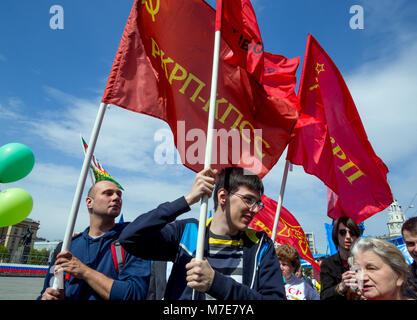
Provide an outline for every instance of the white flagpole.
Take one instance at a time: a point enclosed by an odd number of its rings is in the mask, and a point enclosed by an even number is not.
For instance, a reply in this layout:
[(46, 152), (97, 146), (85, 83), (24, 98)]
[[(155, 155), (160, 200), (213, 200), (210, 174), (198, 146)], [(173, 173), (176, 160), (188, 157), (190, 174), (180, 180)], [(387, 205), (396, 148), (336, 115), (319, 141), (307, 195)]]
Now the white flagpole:
[[(214, 45), (213, 60), (212, 73), (210, 97), (209, 114), (207, 132), (207, 140), (205, 154), (204, 170), (210, 168), (211, 164), (214, 125), (217, 90), (219, 60), (221, 35), (220, 26), (217, 25), (219, 14), (221, 20), (221, 3), (219, 9), (219, 3), (221, 1), (217, 1), (216, 16), (216, 27)], [(202, 261), (203, 259), (204, 247), (206, 228), (208, 197), (204, 196), (201, 201), (198, 234), (196, 252), (196, 261)]]
[(280, 217), (280, 213), (282, 206), (283, 199), (286, 185), (287, 178), (290, 162), (289, 160), (286, 160), (281, 187), (280, 194), (278, 199), (277, 206), (274, 223), (272, 232), (271, 237), (272, 241), (275, 242), (276, 235), (277, 233), (277, 229)]
[[(68, 220), (64, 238), (62, 247), (61, 252), (69, 250), (76, 220), (86, 179), (92, 157), (105, 112), (108, 105), (104, 103), (101, 103), (94, 125), (91, 137), (90, 136), (89, 146), (86, 153), (73, 200), (72, 206)], [(55, 275), (54, 280), (53, 287), (55, 290), (62, 289), (63, 281), (63, 273), (61, 272)]]
[[(205, 154), (205, 158), (204, 169), (210, 168), (211, 164), (212, 151), (213, 139), (213, 135), (215, 112), (215, 108), (217, 91), (218, 69), (219, 62), (220, 40), (220, 30), (215, 31), (215, 39), (213, 59), (213, 65), (210, 98), (209, 113), (207, 133), (207, 140)], [(204, 196), (201, 202), (199, 224), (197, 245), (196, 252), (196, 261), (203, 261), (204, 244), (206, 228), (207, 213), (208, 201), (208, 197)]]

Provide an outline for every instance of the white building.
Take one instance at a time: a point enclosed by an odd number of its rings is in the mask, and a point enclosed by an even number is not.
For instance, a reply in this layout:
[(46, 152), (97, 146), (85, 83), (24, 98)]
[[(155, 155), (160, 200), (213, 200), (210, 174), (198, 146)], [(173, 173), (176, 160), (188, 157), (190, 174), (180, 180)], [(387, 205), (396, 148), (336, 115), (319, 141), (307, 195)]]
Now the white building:
[(309, 244), (311, 252), (313, 255), (318, 253), (317, 252), (315, 242), (314, 232), (305, 232), (305, 235)]
[(34, 242), (34, 249), (40, 250), (47, 249), (48, 251), (55, 250), (60, 241), (36, 241), (38, 242)]
[(390, 206), (388, 210), (388, 220), (387, 224), (389, 232), (389, 237), (396, 237), (401, 236), (401, 228), (406, 219), (405, 218), (405, 214), (402, 210), (401, 207), (397, 201), (398, 200), (394, 200), (394, 201)]

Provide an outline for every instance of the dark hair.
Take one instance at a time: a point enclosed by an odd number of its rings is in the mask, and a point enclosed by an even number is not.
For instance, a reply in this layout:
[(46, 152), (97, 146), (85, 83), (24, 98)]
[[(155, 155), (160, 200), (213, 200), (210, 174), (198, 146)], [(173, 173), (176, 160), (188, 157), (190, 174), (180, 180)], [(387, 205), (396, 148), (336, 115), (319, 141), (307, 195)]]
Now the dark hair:
[(261, 179), (256, 175), (252, 173), (246, 169), (239, 167), (229, 167), (222, 169), (217, 178), (213, 196), (214, 204), (214, 210), (217, 210), (218, 202), (217, 193), (222, 187), (230, 193), (237, 191), (239, 187), (244, 186), (253, 191), (259, 193), (260, 197), (264, 191), (264, 187)]
[(335, 221), (332, 233), (332, 239), (337, 249), (339, 246), (338, 236), (339, 228), (340, 224), (342, 223), (352, 232), (354, 236), (359, 237), (360, 237), (360, 230), (358, 226), (355, 221), (351, 218), (346, 216), (342, 216)]
[(327, 258), (324, 256), (320, 256), (322, 257), (318, 257), (316, 260), (317, 262), (321, 262), (325, 260)]
[(417, 217), (412, 217), (407, 220), (406, 220), (402, 226), (401, 231), (402, 235), (404, 230), (408, 231), (413, 234), (417, 234)]

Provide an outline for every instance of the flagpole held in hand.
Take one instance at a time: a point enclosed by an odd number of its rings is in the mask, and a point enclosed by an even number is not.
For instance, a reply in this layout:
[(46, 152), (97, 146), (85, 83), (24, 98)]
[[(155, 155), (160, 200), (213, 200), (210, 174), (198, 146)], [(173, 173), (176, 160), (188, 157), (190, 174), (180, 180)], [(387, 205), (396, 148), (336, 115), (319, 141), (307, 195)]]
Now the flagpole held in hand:
[[(211, 164), (213, 137), (216, 98), (217, 92), (218, 72), (220, 48), (222, 8), (222, 0), (218, 0), (216, 10), (216, 25), (214, 45), (213, 60), (212, 74), (210, 95), (209, 114), (207, 132), (207, 142), (206, 144), (204, 170), (210, 168)], [(203, 261), (204, 243), (205, 237), (208, 201), (208, 197), (203, 195), (201, 202), (198, 234), (196, 252), (196, 261)]]
[(281, 187), (280, 194), (277, 203), (277, 207), (274, 222), (271, 238), (274, 242), (276, 237), (278, 224), (279, 223), (280, 215), (286, 184), (289, 167), (290, 163), (289, 160), (286, 160)]
[[(99, 109), (94, 125), (91, 137), (89, 143), (89, 147), (86, 153), (74, 196), (72, 206), (68, 220), (64, 238), (62, 247), (61, 252), (68, 251), (70, 247), (75, 224), (81, 200), (82, 193), (84, 188), (87, 175), (92, 157), (95, 147), (98, 136), (104, 116), (108, 104), (101, 103)], [(54, 278), (53, 287), (55, 290), (62, 289), (63, 279), (63, 273), (59, 272)]]

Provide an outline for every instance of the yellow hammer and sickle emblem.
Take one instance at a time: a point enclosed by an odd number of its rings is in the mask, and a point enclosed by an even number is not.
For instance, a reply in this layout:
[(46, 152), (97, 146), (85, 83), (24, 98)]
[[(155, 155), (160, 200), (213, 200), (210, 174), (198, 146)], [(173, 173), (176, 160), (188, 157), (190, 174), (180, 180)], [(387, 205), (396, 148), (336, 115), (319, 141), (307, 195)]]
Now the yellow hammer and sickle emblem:
[(317, 61), (316, 68), (317, 75), (321, 74), (319, 73), (325, 71), (324, 66), (324, 62), (323, 64), (319, 64)]
[(302, 230), (301, 226), (293, 226), (284, 220), (284, 219), (280, 218), (284, 225), (283, 229), (279, 231), (278, 235), (289, 238), (296, 238), (300, 241), (298, 241), (299, 246), (303, 253), (305, 255), (309, 247), (308, 241), (301, 231)]
[(152, 21), (155, 22), (155, 15), (159, 12), (160, 4), (160, 0), (156, 0), (156, 6), (154, 6), (154, 4), (153, 0), (142, 0), (142, 4), (145, 4), (145, 6), (148, 12), (151, 16), (152, 17)]
[(319, 81), (318, 76), (321, 72), (325, 71), (324, 66), (324, 62), (323, 64), (319, 64), (317, 61), (315, 70), (317, 74), (317, 78), (316, 76), (315, 79), (316, 84), (311, 86), (309, 89), (311, 91), (318, 88), (319, 86)]

